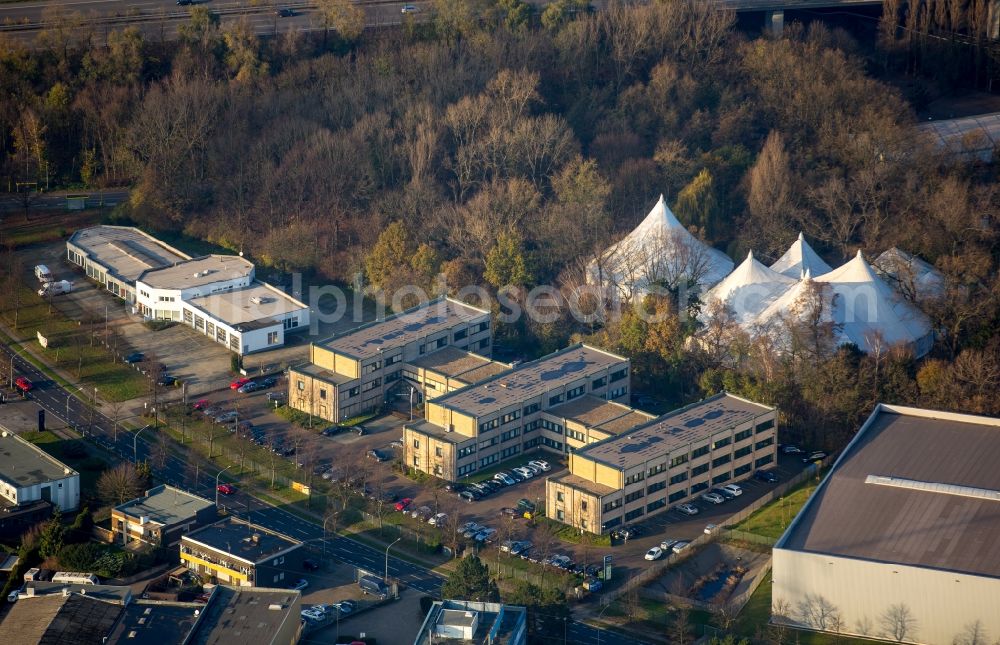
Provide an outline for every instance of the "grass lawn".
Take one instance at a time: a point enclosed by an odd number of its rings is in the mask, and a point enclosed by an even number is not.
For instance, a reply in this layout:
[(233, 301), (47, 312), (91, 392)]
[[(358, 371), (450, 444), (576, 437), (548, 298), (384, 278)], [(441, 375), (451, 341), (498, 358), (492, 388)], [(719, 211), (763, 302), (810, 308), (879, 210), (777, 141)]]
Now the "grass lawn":
[(813, 477), (793, 489), (782, 497), (761, 508), (742, 522), (732, 528), (768, 538), (776, 539), (780, 537), (816, 488), (820, 478)]
[[(18, 337), (35, 337), (39, 331), (49, 340), (47, 349), (38, 348), (45, 356), (47, 360), (80, 380), (87, 388), (97, 387), (101, 398), (114, 401), (125, 401), (146, 393), (146, 380), (139, 372), (123, 364), (114, 363), (107, 349), (91, 339), (85, 327), (64, 315), (56, 306), (51, 307), (31, 288), (23, 284), (17, 287), (17, 296), (21, 303), (16, 316)], [(5, 323), (13, 328), (15, 319), (14, 296), (7, 295), (1, 315)]]
[(591, 546), (600, 547), (611, 547), (611, 538), (610, 534), (600, 536), (587, 533), (581, 533), (579, 529), (562, 523), (553, 521), (543, 517), (539, 517), (536, 521), (540, 524), (546, 523), (551, 525), (553, 533), (558, 539), (567, 542), (577, 544), (581, 544), (589, 538)]

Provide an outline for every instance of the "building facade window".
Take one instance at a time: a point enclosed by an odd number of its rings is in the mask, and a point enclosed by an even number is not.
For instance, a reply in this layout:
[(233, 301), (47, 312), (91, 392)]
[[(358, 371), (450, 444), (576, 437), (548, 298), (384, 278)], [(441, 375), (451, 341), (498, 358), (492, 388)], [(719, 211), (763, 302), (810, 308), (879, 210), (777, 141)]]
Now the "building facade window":
[(611, 390), (609, 390), (606, 396), (606, 400), (612, 400), (620, 397), (625, 395), (627, 391), (627, 387), (621, 387)]
[(753, 433), (753, 428), (747, 429), (739, 432), (734, 435), (734, 441), (738, 443), (739, 442), (751, 437)]
[(531, 404), (527, 406), (523, 409), (523, 414), (526, 416), (536, 412), (540, 410), (540, 404), (536, 402)]
[(669, 481), (670, 485), (677, 484), (687, 480), (688, 476), (688, 472), (681, 472), (671, 477)]
[(634, 510), (629, 512), (624, 515), (624, 521), (628, 522), (640, 517), (644, 514), (644, 508), (638, 508)]
[(568, 390), (566, 394), (566, 399), (569, 400), (576, 398), (584, 394), (585, 390), (585, 386), (578, 386), (578, 387)]
[(706, 472), (708, 472), (710, 465), (706, 463), (692, 469), (690, 474), (693, 477), (697, 476)]
[(731, 443), (731, 437), (726, 437), (715, 441), (712, 445), (712, 450), (714, 450), (727, 446)]
[(691, 452), (691, 459), (696, 459), (702, 456), (707, 455), (710, 451), (710, 447), (707, 445), (698, 448)]
[(627, 367), (614, 372), (610, 374), (610, 382), (614, 383), (623, 379), (627, 377), (628, 373)]
[(622, 506), (622, 500), (619, 498), (606, 503), (603, 506), (603, 512), (607, 513)]
[(668, 486), (666, 482), (658, 482), (651, 484), (647, 487), (647, 493), (651, 494), (664, 489)]
[(592, 381), (591, 386), (592, 391), (599, 389), (603, 387), (607, 384), (607, 377), (601, 377)]
[(627, 486), (631, 484), (639, 482), (644, 480), (645, 476), (644, 472), (640, 471), (624, 478), (624, 485)]
[(773, 460), (773, 455), (769, 454), (759, 458), (755, 462), (755, 467), (759, 468), (772, 462)]
[(648, 469), (647, 475), (651, 477), (662, 472), (666, 469), (666, 463), (661, 463)]
[(774, 443), (774, 437), (770, 437), (756, 443), (754, 447), (758, 450), (769, 446)]
[(725, 464), (731, 462), (731, 455), (726, 454), (716, 458), (712, 460), (712, 468), (717, 467)]
[(766, 431), (774, 427), (774, 419), (770, 420), (767, 420), (756, 426), (756, 432), (759, 433)]
[(639, 490), (625, 495), (624, 502), (627, 504), (642, 498), (645, 496), (645, 491)]
[(671, 459), (670, 464), (670, 468), (673, 468), (682, 464), (686, 463), (688, 460), (688, 454), (684, 454), (678, 456)]
[(556, 494), (556, 498), (557, 502), (563, 502), (565, 501), (564, 497), (564, 493), (560, 491), (559, 490)]
[(557, 395), (549, 397), (549, 407), (554, 406), (562, 403), (564, 398), (562, 394)]
[(443, 457), (443, 452), (442, 448), (439, 446), (435, 448), (435, 456), (441, 458), (439, 457)]

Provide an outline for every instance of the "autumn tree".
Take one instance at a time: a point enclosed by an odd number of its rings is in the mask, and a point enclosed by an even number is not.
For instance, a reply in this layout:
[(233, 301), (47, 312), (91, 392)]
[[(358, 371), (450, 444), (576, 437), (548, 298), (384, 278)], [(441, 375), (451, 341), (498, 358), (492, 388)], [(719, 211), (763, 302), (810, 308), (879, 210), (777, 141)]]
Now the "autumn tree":
[(97, 482), (97, 489), (102, 501), (109, 505), (116, 506), (139, 496), (144, 491), (145, 479), (132, 463), (126, 461), (118, 464), (102, 473)]
[(441, 591), (442, 597), (453, 599), (483, 602), (498, 602), (501, 598), (495, 580), (490, 579), (488, 567), (475, 555), (470, 555), (460, 560), (458, 565), (445, 582)]
[(485, 279), (496, 288), (507, 287), (523, 287), (531, 282), (531, 274), (521, 241), (512, 233), (503, 233), (498, 236), (496, 243), (486, 256), (485, 265)]

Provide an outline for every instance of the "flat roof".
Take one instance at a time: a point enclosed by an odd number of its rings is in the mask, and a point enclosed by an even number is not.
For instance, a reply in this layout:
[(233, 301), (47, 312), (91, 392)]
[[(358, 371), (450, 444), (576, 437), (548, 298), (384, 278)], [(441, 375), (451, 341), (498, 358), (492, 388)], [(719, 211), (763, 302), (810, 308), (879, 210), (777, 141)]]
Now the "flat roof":
[(438, 397), (431, 402), (476, 417), (481, 417), (506, 407), (560, 388), (598, 370), (626, 362), (625, 358), (582, 344), (577, 344), (532, 361), (517, 366), (483, 381)]
[[(524, 607), (495, 603), (484, 603), (467, 601), (445, 600), (435, 602), (431, 607), (417, 635), (414, 645), (432, 644), (481, 644), (506, 645), (518, 632), (518, 626), (526, 630), (526, 611)], [(433, 628), (438, 625), (444, 625), (458, 627), (471, 627), (475, 618), (478, 622), (471, 639), (449, 638), (437, 634)]]
[(298, 372), (330, 383), (336, 385), (341, 385), (353, 381), (360, 380), (356, 377), (351, 377), (339, 374), (311, 363), (306, 363), (290, 367), (290, 372)]
[(32, 593), (37, 597), (55, 595), (62, 595), (65, 589), (74, 594), (82, 594), (105, 602), (125, 604), (131, 599), (131, 588), (127, 586), (105, 585), (101, 584), (97, 585), (70, 583), (60, 583), (40, 580), (38, 581), (25, 581), (24, 588), (26, 593)]
[(92, 260), (106, 267), (118, 277), (132, 283), (145, 271), (169, 266), (190, 259), (186, 254), (133, 227), (100, 225), (76, 231), (68, 242), (86, 251)]
[[(182, 536), (182, 541), (192, 541), (251, 563), (257, 563), (275, 554), (300, 545), (301, 543), (269, 531), (257, 525), (250, 524), (230, 517)], [(257, 540), (252, 539), (256, 534)]]
[(74, 594), (67, 596), (59, 594), (40, 598), (22, 598), (10, 608), (0, 625), (0, 630), (11, 640), (18, 643), (46, 645), (91, 645), (101, 643), (124, 610), (124, 606), (99, 600), (87, 595)]
[(494, 361), (486, 357), (450, 345), (408, 362), (412, 366), (424, 369), (469, 383), (474, 383), (505, 371), (511, 369), (511, 365)]
[(78, 473), (49, 455), (39, 448), (8, 430), (1, 430), (0, 435), (0, 480), (17, 487), (26, 487), (66, 478)]
[(205, 605), (198, 603), (181, 603), (141, 600), (136, 600), (125, 607), (124, 613), (109, 636), (105, 645), (113, 645), (119, 643), (126, 643), (130, 645), (166, 645), (183, 644), (192, 631), (201, 612), (205, 610)]
[(300, 595), (298, 591), (247, 587), (231, 587), (219, 585), (215, 587), (210, 602), (205, 606), (201, 619), (186, 644), (191, 645), (271, 645), (274, 641), (276, 633), (286, 621), (291, 620), (297, 624), (301, 619), (295, 607)]
[(961, 151), (966, 145), (970, 144), (974, 146), (971, 150), (991, 150), (1000, 143), (1000, 112), (926, 122), (920, 124), (918, 128), (932, 135), (936, 143), (956, 151)]
[(599, 497), (605, 496), (617, 492), (617, 489), (601, 484), (571, 473), (567, 473), (562, 475), (550, 478), (551, 482), (565, 485), (582, 491), (591, 493)]
[(452, 444), (460, 444), (469, 441), (474, 440), (474, 438), (454, 432), (446, 432), (445, 429), (424, 419), (414, 419), (413, 421), (405, 423), (404, 427), (411, 429), (418, 432)]
[(170, 266), (146, 270), (136, 279), (151, 287), (162, 289), (175, 289), (179, 290), (211, 284), (217, 282), (244, 278), (254, 274), (254, 265), (241, 256), (212, 254), (179, 262)]
[(880, 404), (859, 431), (775, 548), (779, 548), (988, 576), (1000, 578), (1000, 467), (1000, 419), (954, 414)]
[(422, 337), (429, 336), (466, 322), (489, 315), (489, 311), (472, 306), (450, 298), (438, 298), (378, 321), (369, 322), (346, 332), (316, 343), (320, 347), (360, 360), (376, 356), (379, 352), (397, 348)]
[(161, 525), (168, 526), (194, 517), (200, 512), (214, 506), (214, 502), (186, 492), (168, 485), (161, 485), (147, 491), (144, 496), (115, 507), (115, 510), (133, 517), (147, 517)]
[(247, 288), (235, 289), (193, 298), (185, 302), (214, 318), (242, 331), (279, 324), (285, 315), (297, 311), (307, 309), (307, 305), (276, 288), (265, 283), (254, 281)]
[(715, 434), (744, 423), (765, 414), (774, 412), (774, 408), (746, 400), (727, 393), (721, 393), (695, 403), (665, 414), (624, 434), (615, 436), (579, 449), (576, 454), (615, 467), (625, 469), (668, 453), (677, 448), (707, 439)]
[(655, 415), (592, 395), (588, 394), (547, 410), (545, 414), (563, 419), (577, 422), (587, 427), (601, 430), (613, 434), (618, 434), (632, 428), (655, 419)]

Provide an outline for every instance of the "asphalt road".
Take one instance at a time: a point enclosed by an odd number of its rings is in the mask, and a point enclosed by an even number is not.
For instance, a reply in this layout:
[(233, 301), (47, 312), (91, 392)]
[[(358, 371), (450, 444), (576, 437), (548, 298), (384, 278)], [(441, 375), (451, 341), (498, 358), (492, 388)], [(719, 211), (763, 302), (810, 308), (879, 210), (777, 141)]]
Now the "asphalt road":
[[(113, 423), (108, 417), (92, 410), (21, 357), (14, 355), (15, 374), (30, 379), (34, 386), (29, 396), (51, 415), (61, 419), (101, 446), (125, 459), (149, 459), (153, 449), (156, 430), (148, 426), (137, 433), (119, 431), (116, 441), (112, 433)], [(296, 539), (323, 547), (325, 542), (326, 553), (350, 565), (378, 574), (385, 573), (386, 552), (340, 535), (324, 537), (323, 528), (281, 508), (237, 490), (234, 494), (220, 498), (220, 503), (237, 516)], [(189, 462), (171, 453), (161, 468), (151, 462), (157, 479), (212, 500), (215, 496), (216, 482), (215, 465), (205, 461), (205, 466), (195, 471)], [(407, 586), (438, 598), (444, 578), (429, 570), (390, 555), (388, 559), (388, 574)], [(626, 645), (642, 645), (640, 641), (615, 633), (597, 629), (576, 621), (570, 621), (566, 626), (565, 640), (585, 645), (607, 643)], [(2, 360), (10, 360), (10, 349), (5, 347), (6, 355)]]
[[(173, 0), (148, 0), (124, 3), (119, 0), (44, 0), (37, 2), (17, 2), (0, 4), (0, 36), (28, 44), (33, 42), (42, 28), (62, 22), (68, 27), (71, 38), (80, 41), (90, 38), (96, 44), (104, 44), (110, 31), (134, 25), (150, 40), (171, 40), (176, 38), (179, 26), (189, 21), (190, 7), (177, 5)], [(261, 36), (272, 36), (291, 31), (315, 31), (324, 29), (323, 20), (313, 4), (301, 1), (252, 3), (248, 0), (229, 1), (206, 0), (195, 4), (206, 6), (219, 17), (221, 28), (244, 20), (254, 33)], [(388, 0), (364, 0), (356, 3), (365, 11), (366, 26), (372, 28), (400, 25), (403, 19), (402, 8), (406, 3), (421, 6), (421, 2)], [(277, 16), (277, 9), (292, 9), (293, 16)], [(425, 13), (412, 14), (413, 19), (422, 19)]]
[[(127, 189), (112, 189), (105, 191), (80, 191), (72, 192), (62, 191), (47, 193), (38, 193), (33, 195), (29, 203), (29, 209), (34, 210), (49, 209), (61, 209), (66, 207), (66, 195), (86, 195), (86, 208), (112, 207), (126, 200), (129, 193)], [(24, 203), (20, 196), (7, 193), (0, 195), (0, 212), (24, 211)]]

